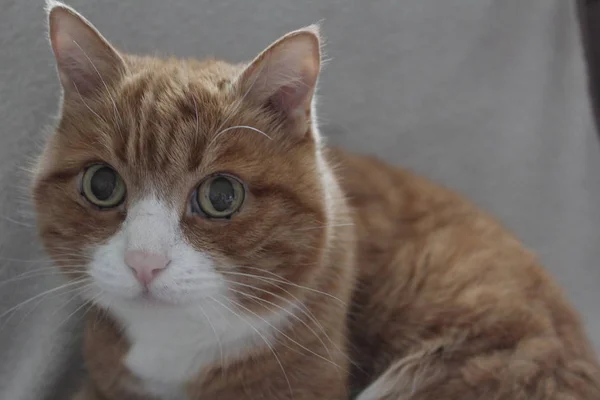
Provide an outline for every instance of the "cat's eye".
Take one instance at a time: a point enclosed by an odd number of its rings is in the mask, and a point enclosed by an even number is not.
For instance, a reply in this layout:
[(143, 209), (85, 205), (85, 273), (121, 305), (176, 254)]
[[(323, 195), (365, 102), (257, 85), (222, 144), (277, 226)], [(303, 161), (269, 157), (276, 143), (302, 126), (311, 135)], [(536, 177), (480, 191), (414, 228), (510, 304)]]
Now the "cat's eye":
[(84, 171), (81, 182), (81, 193), (89, 202), (100, 208), (112, 208), (116, 207), (122, 203), (125, 197), (126, 191), (125, 185), (122, 179), (114, 169), (105, 164), (96, 164), (89, 167)]
[(236, 178), (232, 176), (224, 174), (218, 174), (205, 179), (197, 188), (192, 199), (192, 211), (196, 213), (202, 214), (210, 218), (229, 218), (239, 210), (244, 201), (246, 193), (244, 185)]

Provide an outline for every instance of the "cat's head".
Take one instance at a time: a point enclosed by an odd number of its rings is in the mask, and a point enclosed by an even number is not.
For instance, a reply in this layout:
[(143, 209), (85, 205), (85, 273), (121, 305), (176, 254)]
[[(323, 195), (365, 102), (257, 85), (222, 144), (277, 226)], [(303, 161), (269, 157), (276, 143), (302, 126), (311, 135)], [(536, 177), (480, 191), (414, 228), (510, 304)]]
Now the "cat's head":
[(203, 61), (138, 57), (120, 53), (84, 18), (66, 6), (54, 2), (49, 11), (49, 33), (63, 92), (60, 117), (56, 130), (49, 138), (35, 172), (34, 196), (41, 237), (48, 252), (69, 277), (87, 287), (86, 294), (107, 307), (124, 302), (144, 302), (166, 306), (195, 304), (209, 298), (236, 298), (240, 303), (249, 300), (248, 295), (263, 298), (295, 290), (284, 282), (308, 286), (323, 257), (331, 205), (328, 197), (329, 173), (321, 155), (318, 133), (314, 121), (313, 97), (320, 68), (319, 34), (315, 26), (289, 33), (267, 48), (252, 63), (235, 65), (215, 60)]

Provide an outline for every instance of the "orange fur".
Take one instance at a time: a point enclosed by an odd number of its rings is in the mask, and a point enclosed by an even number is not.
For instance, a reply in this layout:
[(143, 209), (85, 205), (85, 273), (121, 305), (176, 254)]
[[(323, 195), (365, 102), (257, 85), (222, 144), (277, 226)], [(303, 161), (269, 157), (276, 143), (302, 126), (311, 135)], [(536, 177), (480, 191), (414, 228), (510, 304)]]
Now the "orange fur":
[[(278, 336), (271, 349), (262, 345), (224, 365), (216, 364), (200, 371), (185, 387), (189, 399), (249, 399), (340, 400), (360, 391), (359, 399), (462, 400), (519, 400), (600, 399), (600, 369), (577, 315), (531, 253), (496, 222), (457, 195), (404, 171), (370, 158), (348, 154), (338, 149), (321, 149), (311, 124), (302, 125), (304, 135), (290, 134), (291, 127), (277, 115), (231, 86), (245, 67), (212, 60), (202, 61), (142, 57), (120, 54), (125, 64), (121, 75), (96, 92), (82, 97), (66, 94), (58, 127), (46, 146), (37, 169), (34, 190), (40, 235), (50, 255), (69, 277), (86, 276), (69, 265), (88, 262), (86, 250), (109, 239), (118, 230), (127, 213), (128, 206), (144, 196), (149, 180), (158, 186), (162, 198), (182, 213), (181, 228), (186, 239), (198, 249), (215, 254), (222, 269), (230, 263), (250, 266), (231, 278), (245, 285), (238, 312), (265, 315), (295, 299), (304, 306)], [(136, 400), (149, 398), (130, 389), (138, 380), (122, 363), (130, 345), (116, 319), (97, 306), (88, 318), (84, 352), (90, 379), (76, 399)], [(248, 184), (249, 199), (242, 213), (223, 223), (213, 223), (183, 214), (188, 194), (203, 177), (217, 171), (229, 171)], [(98, 160), (109, 164), (119, 171), (127, 185), (127, 197), (123, 208), (102, 212), (89, 206), (76, 189), (81, 169)], [(268, 134), (272, 140), (241, 127), (220, 135), (219, 129), (247, 125)], [(335, 171), (324, 186), (318, 177), (326, 171)], [(328, 209), (325, 198), (330, 198), (333, 206)], [(303, 118), (312, 119), (309, 108)]]

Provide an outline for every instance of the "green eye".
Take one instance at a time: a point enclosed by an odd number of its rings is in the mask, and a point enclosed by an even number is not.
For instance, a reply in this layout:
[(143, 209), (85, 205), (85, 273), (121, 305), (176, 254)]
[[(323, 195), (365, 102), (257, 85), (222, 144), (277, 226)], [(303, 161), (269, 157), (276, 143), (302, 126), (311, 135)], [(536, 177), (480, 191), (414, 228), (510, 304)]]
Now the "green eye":
[(125, 186), (123, 181), (116, 171), (109, 166), (104, 164), (96, 164), (87, 168), (82, 176), (81, 189), (82, 195), (91, 203), (101, 208), (113, 208), (121, 204), (125, 197), (126, 191)]
[(192, 211), (205, 214), (208, 218), (228, 218), (238, 211), (242, 204), (245, 198), (245, 189), (243, 184), (237, 179), (228, 175), (219, 174), (211, 177), (203, 181), (196, 190), (192, 203)]

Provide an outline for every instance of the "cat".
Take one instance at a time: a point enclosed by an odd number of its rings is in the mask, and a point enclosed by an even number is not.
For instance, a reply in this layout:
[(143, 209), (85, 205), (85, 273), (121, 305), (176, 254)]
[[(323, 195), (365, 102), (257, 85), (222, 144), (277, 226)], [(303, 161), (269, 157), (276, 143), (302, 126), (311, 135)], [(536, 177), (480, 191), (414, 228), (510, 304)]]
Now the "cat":
[(74, 398), (81, 400), (191, 399), (340, 400), (355, 396), (359, 400), (521, 400), (600, 399), (600, 368), (577, 313), (531, 252), (492, 218), (450, 190), (371, 157), (354, 155), (326, 146), (317, 126), (314, 96), (321, 67), (321, 41), (317, 25), (304, 28), (281, 37), (249, 63), (235, 64), (210, 59), (202, 61), (135, 56), (118, 51), (83, 17), (65, 4), (52, 2), (48, 6), (50, 40), (63, 93), (57, 127), (49, 137), (34, 170), (33, 194), (40, 237), (48, 253), (89, 305), (83, 352), (88, 375)]

